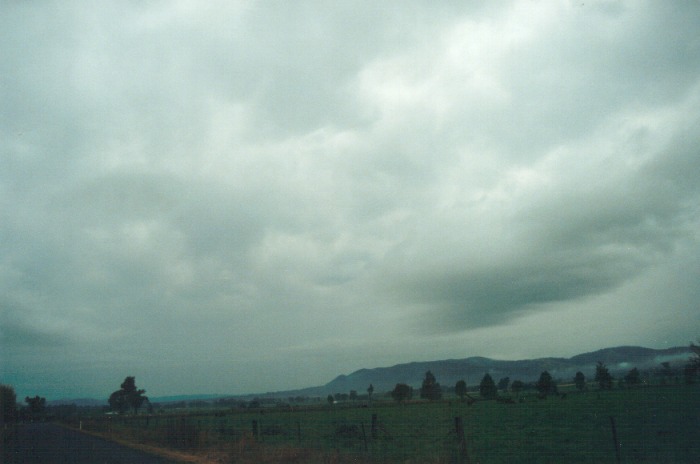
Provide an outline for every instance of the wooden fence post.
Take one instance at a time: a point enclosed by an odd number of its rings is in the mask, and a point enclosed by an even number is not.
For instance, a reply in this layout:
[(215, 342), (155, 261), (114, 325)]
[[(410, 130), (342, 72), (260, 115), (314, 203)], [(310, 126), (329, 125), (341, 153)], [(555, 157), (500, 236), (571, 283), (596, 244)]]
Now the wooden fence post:
[(470, 460), (468, 454), (466, 444), (466, 440), (462, 418), (458, 416), (459, 417), (455, 417), (455, 431), (458, 443), (458, 462), (463, 463), (469, 464)]
[(617, 436), (616, 426), (615, 421), (613, 416), (608, 417), (610, 418), (612, 433), (614, 444), (615, 449), (616, 461), (619, 464), (621, 461), (619, 442)]
[(377, 428), (377, 415), (376, 413), (371, 415), (371, 438), (373, 439), (377, 439), (378, 435)]
[(259, 435), (259, 429), (258, 422), (257, 420), (253, 420), (252, 423), (252, 430), (254, 438), (258, 439)]
[(368, 451), (367, 440), (365, 429), (364, 422), (361, 422), (362, 438), (363, 438), (364, 446), (364, 451), (366, 452)]

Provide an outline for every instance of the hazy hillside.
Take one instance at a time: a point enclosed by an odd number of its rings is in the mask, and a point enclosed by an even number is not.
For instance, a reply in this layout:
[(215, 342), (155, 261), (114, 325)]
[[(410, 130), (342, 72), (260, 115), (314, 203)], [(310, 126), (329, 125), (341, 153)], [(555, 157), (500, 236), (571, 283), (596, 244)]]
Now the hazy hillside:
[[(634, 367), (641, 369), (658, 368), (661, 362), (670, 362), (672, 367), (679, 368), (685, 364), (690, 355), (689, 347), (677, 347), (659, 350), (641, 347), (621, 346), (577, 355), (570, 358), (556, 358), (552, 357), (526, 360), (496, 360), (483, 357), (406, 363), (393, 366), (358, 370), (348, 375), (340, 375), (325, 385), (294, 390), (236, 395), (239, 399), (251, 399), (255, 397), (269, 397), (286, 398), (292, 396), (324, 397), (329, 394), (344, 393), (354, 390), (363, 395), (371, 383), (374, 387), (376, 394), (392, 390), (396, 383), (405, 383), (416, 387), (420, 386), (426, 372), (430, 369), (442, 385), (452, 387), (459, 380), (465, 380), (470, 387), (476, 387), (485, 373), (490, 373), (495, 381), (507, 376), (510, 380), (535, 381), (543, 370), (548, 370), (556, 380), (570, 381), (578, 370), (583, 372), (589, 380), (593, 378), (596, 362), (603, 361), (614, 376), (625, 373)], [(191, 394), (165, 397), (153, 397), (150, 401), (164, 403), (177, 401), (210, 400), (217, 398), (231, 397), (234, 395)], [(80, 399), (51, 401), (50, 404), (105, 405), (107, 400)]]
[(481, 357), (472, 357), (463, 359), (408, 363), (394, 366), (369, 369), (361, 369), (348, 375), (341, 375), (321, 388), (326, 392), (347, 392), (354, 389), (363, 394), (370, 383), (374, 385), (376, 391), (387, 391), (393, 389), (396, 383), (406, 383), (416, 387), (420, 386), (426, 371), (430, 369), (442, 385), (453, 386), (458, 380), (463, 379), (471, 386), (478, 384), (485, 373), (489, 373), (497, 382), (499, 378), (508, 376), (512, 380), (535, 381), (543, 370), (548, 370), (555, 379), (571, 380), (578, 370), (591, 379), (594, 374), (596, 362), (601, 361), (607, 365), (613, 375), (627, 371), (634, 367), (641, 369), (658, 367), (661, 362), (668, 361), (677, 367), (685, 363), (689, 355), (689, 350), (686, 346), (660, 350), (638, 347), (624, 346), (604, 349), (567, 358), (546, 358), (513, 361), (505, 360), (497, 360)]

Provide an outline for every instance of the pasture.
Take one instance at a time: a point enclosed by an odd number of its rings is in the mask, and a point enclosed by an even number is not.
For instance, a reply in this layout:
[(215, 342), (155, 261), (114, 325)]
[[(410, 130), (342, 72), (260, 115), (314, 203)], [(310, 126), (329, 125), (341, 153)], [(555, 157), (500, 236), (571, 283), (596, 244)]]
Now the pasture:
[[(218, 455), (225, 462), (395, 462), (548, 463), (552, 462), (585, 463), (619, 462), (628, 462), (673, 463), (700, 462), (700, 390), (699, 386), (672, 385), (606, 391), (568, 392), (564, 399), (556, 396), (543, 400), (532, 394), (522, 396), (522, 402), (479, 401), (470, 406), (454, 398), (433, 402), (417, 401), (402, 405), (388, 401), (376, 402), (370, 407), (348, 404), (325, 405), (316, 407), (210, 411), (202, 413), (82, 419), (85, 429), (136, 442), (177, 449), (197, 454)], [(457, 417), (462, 419), (464, 443), (455, 426)], [(613, 439), (611, 416), (615, 425), (618, 448)], [(374, 429), (372, 415), (376, 418)]]

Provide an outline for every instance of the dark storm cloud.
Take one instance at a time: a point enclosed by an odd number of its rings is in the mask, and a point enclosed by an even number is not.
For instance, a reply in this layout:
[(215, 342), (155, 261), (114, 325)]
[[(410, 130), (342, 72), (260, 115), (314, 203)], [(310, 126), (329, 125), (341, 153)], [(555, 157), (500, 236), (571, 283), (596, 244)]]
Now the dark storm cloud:
[(0, 343), (6, 351), (5, 356), (17, 350), (21, 350), (41, 348), (55, 348), (66, 344), (70, 340), (59, 331), (41, 328), (41, 322), (36, 319), (38, 315), (37, 313), (21, 307), (6, 299), (1, 302), (3, 311), (0, 314)]
[[(471, 236), (474, 226), (466, 225), (461, 235), (451, 235), (445, 242), (454, 254), (441, 260), (434, 255), (404, 256), (398, 275), (406, 275), (398, 289), (405, 303), (415, 302), (427, 306), (424, 324), (431, 321), (442, 330), (461, 330), (503, 324), (528, 313), (553, 307), (544, 304), (596, 296), (616, 288), (667, 259), (683, 244), (697, 239), (698, 203), (700, 187), (695, 180), (700, 166), (696, 150), (700, 137), (695, 128), (698, 121), (696, 113), (689, 120), (686, 113), (679, 119), (671, 118), (666, 129), (665, 140), (650, 151), (639, 146), (643, 133), (601, 153), (573, 153), (588, 161), (572, 161), (558, 155), (547, 163), (560, 169), (555, 177), (548, 177), (549, 167), (542, 168), (537, 187), (504, 193), (507, 202), (495, 201), (489, 211), (496, 212), (502, 205), (504, 217), (489, 236)], [(444, 231), (431, 229), (422, 239), (432, 242), (445, 238)], [(489, 230), (490, 224), (486, 222), (477, 222), (476, 228)], [(696, 91), (689, 103), (696, 106), (698, 96)]]

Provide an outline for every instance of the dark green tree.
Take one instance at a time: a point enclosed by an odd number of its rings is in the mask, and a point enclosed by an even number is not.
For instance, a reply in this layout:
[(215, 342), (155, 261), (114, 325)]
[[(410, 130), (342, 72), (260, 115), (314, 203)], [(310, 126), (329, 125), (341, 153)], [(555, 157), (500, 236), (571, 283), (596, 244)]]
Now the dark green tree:
[(124, 394), (121, 390), (117, 390), (110, 395), (108, 401), (111, 411), (121, 414), (128, 412), (129, 407)]
[(672, 377), (673, 373), (671, 367), (670, 362), (662, 362), (661, 364), (661, 368), (660, 373), (662, 378), (661, 382), (664, 386), (671, 377)]
[(332, 406), (335, 402), (334, 396), (330, 394), (327, 397), (327, 402)]
[(691, 385), (695, 383), (697, 375), (698, 369), (689, 362), (684, 366), (683, 373), (684, 377), (684, 381), (686, 385)]
[(372, 384), (371, 383), (367, 389), (368, 397), (370, 405), (372, 400), (372, 395), (374, 391), (374, 388)]
[(129, 410), (133, 410), (134, 414), (138, 414), (138, 409), (149, 399), (143, 394), (147, 391), (137, 388), (135, 382), (135, 377), (131, 376), (127, 376), (121, 385), (121, 389), (112, 393), (109, 398), (109, 403), (112, 410), (121, 414), (126, 412)]
[(467, 385), (465, 381), (463, 380), (458, 380), (455, 386), (455, 394), (463, 401), (467, 393)]
[(609, 371), (603, 362), (598, 362), (596, 366), (596, 370), (594, 380), (598, 383), (601, 390), (608, 390), (612, 389), (613, 383), (613, 378), (609, 372)]
[(32, 419), (38, 419), (44, 416), (46, 405), (46, 399), (37, 395), (33, 398), (25, 397), (25, 403), (27, 403), (29, 411), (29, 414)]
[(574, 382), (576, 387), (579, 391), (583, 391), (585, 389), (586, 385), (586, 380), (584, 374), (579, 371), (575, 373)]
[(17, 419), (17, 400), (14, 388), (10, 385), (0, 384), (0, 424), (15, 422)]
[(632, 369), (624, 376), (624, 381), (627, 386), (633, 386), (637, 385), (641, 383), (641, 379), (639, 370), (636, 367)]
[(545, 397), (548, 395), (557, 393), (557, 387), (551, 376), (548, 371), (543, 371), (541, 374), (539, 379), (536, 384), (536, 388), (541, 396)]
[(523, 382), (519, 380), (516, 380), (512, 382), (511, 387), (511, 391), (517, 395), (515, 396), (519, 396), (520, 392), (524, 389), (524, 385), (525, 386)]
[(500, 390), (504, 392), (506, 392), (510, 383), (510, 379), (509, 377), (505, 377), (500, 379), (497, 385), (498, 390)]
[(396, 384), (394, 389), (391, 393), (392, 398), (399, 403), (403, 403), (411, 398), (412, 394), (412, 390), (410, 386), (406, 384), (400, 383)]
[(479, 390), (481, 396), (487, 399), (492, 399), (496, 398), (497, 394), (497, 389), (495, 384), (491, 376), (487, 372), (482, 379), (480, 383)]
[(420, 396), (422, 399), (437, 400), (441, 399), (442, 395), (441, 388), (440, 384), (437, 382), (435, 377), (431, 371), (427, 371), (420, 390)]

